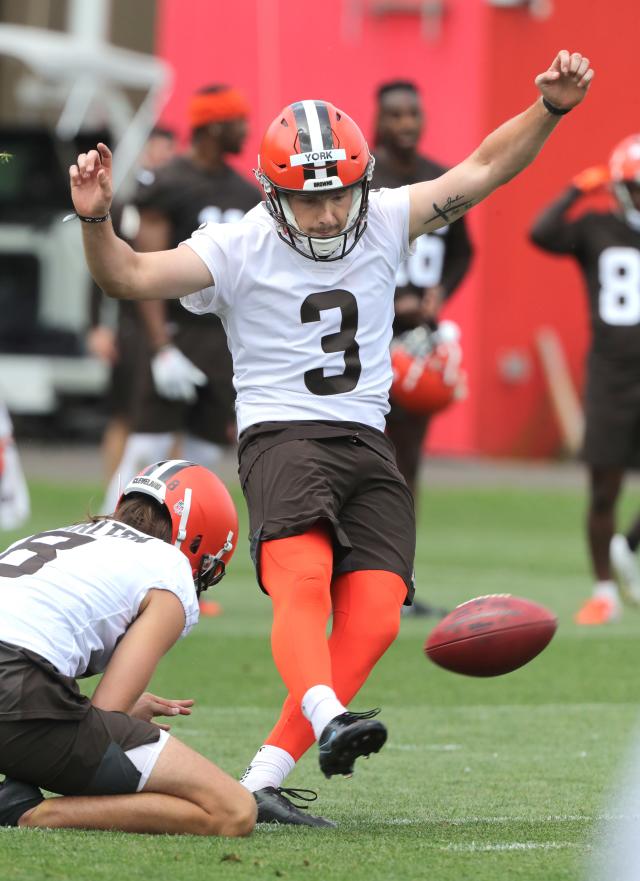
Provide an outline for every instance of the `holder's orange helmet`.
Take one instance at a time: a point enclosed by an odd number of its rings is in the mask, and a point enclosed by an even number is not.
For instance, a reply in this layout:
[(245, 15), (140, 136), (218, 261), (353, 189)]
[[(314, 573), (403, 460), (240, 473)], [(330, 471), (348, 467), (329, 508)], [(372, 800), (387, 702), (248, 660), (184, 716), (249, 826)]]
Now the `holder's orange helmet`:
[[(329, 102), (314, 100), (304, 100), (285, 107), (269, 126), (262, 141), (255, 174), (267, 197), (267, 208), (277, 223), (278, 233), (284, 242), (307, 258), (324, 261), (341, 259), (352, 250), (365, 231), (369, 189), (374, 163), (363, 134), (352, 119)], [(324, 192), (354, 187), (353, 202), (344, 228), (339, 235), (326, 238), (309, 236), (298, 228), (288, 200), (288, 194)]]
[(122, 498), (134, 492), (150, 496), (168, 511), (172, 525), (172, 543), (184, 553), (190, 563), (197, 594), (220, 581), (225, 573), (225, 567), (234, 553), (238, 531), (238, 520), (236, 508), (228, 491), (220, 479), (205, 467), (183, 460), (167, 460), (148, 466), (129, 482), (122, 493)]
[(628, 224), (636, 230), (640, 230), (640, 213), (629, 191), (629, 184), (640, 186), (640, 134), (632, 134), (621, 141), (615, 148), (610, 156), (609, 165), (612, 189)]

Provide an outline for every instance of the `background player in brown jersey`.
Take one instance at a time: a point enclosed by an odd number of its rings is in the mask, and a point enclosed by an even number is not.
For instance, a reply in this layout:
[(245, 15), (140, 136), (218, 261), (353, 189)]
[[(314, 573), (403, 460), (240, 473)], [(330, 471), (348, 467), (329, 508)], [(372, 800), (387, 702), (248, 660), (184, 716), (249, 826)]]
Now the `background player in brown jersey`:
[[(394, 336), (425, 324), (435, 329), (442, 304), (452, 296), (468, 271), (472, 255), (472, 248), (464, 218), (462, 218), (449, 225), (438, 229), (436, 233), (423, 235), (416, 240), (415, 252), (399, 270), (395, 306)], [(377, 94), (376, 148), (373, 187), (397, 187), (439, 177), (447, 170), (431, 159), (418, 153), (416, 149), (424, 128), (424, 114), (419, 93), (412, 82), (397, 80), (380, 85)], [(387, 432), (396, 447), (398, 466), (414, 496), (421, 451), (429, 422), (429, 416), (410, 413), (393, 402), (387, 418)]]
[[(394, 337), (421, 326), (436, 330), (441, 305), (452, 296), (468, 271), (472, 255), (472, 248), (464, 217), (432, 234), (425, 234), (416, 240), (415, 251), (398, 271), (395, 305)], [(446, 169), (431, 159), (418, 153), (417, 147), (424, 128), (424, 113), (421, 99), (415, 84), (409, 81), (395, 80), (378, 87), (373, 187), (397, 187), (439, 177)], [(390, 411), (387, 415), (387, 433), (395, 447), (398, 467), (416, 500), (418, 472), (431, 414), (411, 412), (395, 402), (392, 395)], [(404, 614), (417, 615), (437, 614), (442, 611), (416, 600), (404, 610)]]
[[(589, 470), (590, 494), (587, 522), (587, 532), (595, 583), (593, 594), (575, 616), (578, 624), (595, 625), (615, 620), (620, 616), (621, 603), (616, 576), (623, 595), (636, 603), (640, 601), (640, 576), (635, 555), (640, 539), (640, 517), (626, 535), (615, 535), (615, 509), (626, 470), (640, 464), (640, 134), (627, 137), (614, 151), (608, 166), (590, 168), (576, 176), (569, 187), (536, 220), (531, 233), (533, 242), (549, 252), (572, 255), (582, 270), (588, 295), (592, 341), (588, 355), (585, 399), (586, 429), (583, 453)], [(615, 209), (608, 212), (588, 212), (572, 222), (568, 217), (569, 210), (584, 194), (609, 185), (615, 198)]]
[[(106, 312), (113, 313), (113, 304), (105, 311), (105, 297), (94, 282), (91, 289), (89, 325), (86, 337), (86, 346), (89, 352), (110, 366), (110, 375), (106, 398), (107, 423), (102, 440), (102, 448), (105, 470), (105, 479), (109, 481), (120, 463), (138, 402), (136, 377), (140, 374), (149, 355), (142, 343), (143, 335), (139, 310), (134, 303), (123, 301), (117, 304), (117, 316), (114, 321)], [(176, 152), (176, 139), (173, 131), (158, 127), (151, 131), (140, 157), (136, 177), (139, 182), (149, 182), (157, 169), (171, 160)], [(112, 213), (115, 226), (127, 241), (135, 240), (139, 225), (139, 215), (134, 206), (117, 200), (113, 207)]]
[[(121, 485), (137, 473), (144, 462), (168, 458), (180, 433), (182, 455), (206, 467), (213, 467), (220, 454), (220, 447), (235, 438), (234, 401), (231, 360), (220, 320), (212, 315), (197, 319), (176, 302), (150, 301), (139, 306), (152, 356), (150, 366), (143, 373), (133, 429), (120, 464), (107, 491), (104, 510), (112, 510)], [(141, 217), (135, 248), (141, 251), (154, 251), (175, 247), (204, 222), (236, 222), (261, 199), (259, 191), (227, 163), (226, 157), (241, 152), (247, 132), (248, 103), (240, 92), (224, 85), (206, 86), (192, 96), (188, 111), (192, 141), (188, 153), (178, 156), (142, 181), (134, 200)]]

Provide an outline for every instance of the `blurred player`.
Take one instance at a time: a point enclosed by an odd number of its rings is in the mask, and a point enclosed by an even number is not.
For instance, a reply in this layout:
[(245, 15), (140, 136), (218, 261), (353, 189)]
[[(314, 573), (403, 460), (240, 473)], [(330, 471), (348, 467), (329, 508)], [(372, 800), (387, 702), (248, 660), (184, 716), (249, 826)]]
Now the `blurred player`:
[[(193, 700), (166, 700), (144, 691), (162, 655), (198, 622), (198, 594), (221, 578), (236, 541), (237, 517), (233, 502), (220, 480), (200, 466), (173, 460), (150, 466), (127, 486), (113, 515), (33, 535), (10, 546), (0, 557), (0, 772), (8, 776), (0, 788), (0, 826), (107, 829), (129, 832), (247, 835), (255, 824), (255, 802), (240, 784), (150, 720), (155, 717), (189, 714)], [(103, 673), (91, 700), (79, 691), (76, 678)], [(39, 786), (66, 797), (43, 799)]]
[[(414, 251), (399, 268), (396, 280), (394, 337), (420, 326), (436, 329), (442, 304), (451, 297), (467, 273), (471, 261), (472, 249), (464, 218), (443, 226), (431, 234), (425, 234), (416, 239)], [(375, 170), (372, 185), (380, 187), (397, 187), (434, 179), (442, 175), (446, 169), (431, 159), (418, 153), (417, 148), (424, 129), (424, 113), (421, 98), (414, 83), (398, 80), (382, 84), (377, 91)], [(417, 503), (417, 477), (431, 414), (410, 412), (392, 399), (390, 410), (386, 418), (386, 431), (395, 447), (398, 467)], [(408, 614), (419, 615), (438, 614), (442, 612), (414, 599), (412, 606), (405, 608)]]
[[(151, 369), (145, 366), (130, 437), (105, 497), (105, 510), (112, 510), (120, 485), (136, 473), (144, 462), (166, 458), (174, 448), (176, 432), (184, 434), (180, 451), (186, 458), (212, 468), (218, 459), (221, 447), (235, 440), (233, 374), (230, 354), (219, 318), (213, 315), (198, 319), (177, 303), (157, 301), (141, 304), (142, 317), (151, 354)], [(216, 85), (203, 88), (192, 97), (188, 108), (192, 143), (188, 154), (176, 157), (147, 180), (142, 180), (134, 202), (141, 219), (135, 246), (138, 251), (153, 251), (174, 248), (204, 222), (235, 223), (260, 200), (260, 191), (232, 169), (226, 158), (241, 152), (247, 133), (248, 102), (240, 92), (229, 87)]]
[[(414, 251), (398, 270), (395, 300), (394, 336), (423, 325), (436, 329), (442, 304), (451, 297), (469, 270), (473, 250), (463, 217), (453, 224), (443, 226), (431, 234), (423, 235), (416, 239)], [(447, 170), (416, 150), (424, 129), (424, 114), (421, 99), (414, 83), (399, 80), (380, 85), (377, 94), (376, 146), (373, 186), (396, 187), (437, 178)], [(387, 432), (396, 448), (398, 467), (416, 499), (418, 469), (429, 422), (429, 415), (416, 415), (392, 402), (390, 411), (387, 415)]]
[(16, 530), (30, 517), (30, 502), (28, 488), (17, 449), (13, 437), (13, 428), (9, 414), (5, 404), (0, 400), (0, 530)]
[[(260, 585), (273, 601), (272, 653), (289, 693), (280, 719), (242, 778), (258, 801), (259, 821), (332, 825), (295, 807), (280, 786), (299, 758), (317, 740), (320, 769), (327, 776), (351, 774), (357, 757), (379, 751), (388, 735), (375, 710), (357, 714), (346, 709), (398, 632), (401, 604), (411, 602), (415, 523), (412, 497), (397, 467), (392, 444), (383, 433), (391, 378), (390, 353), (396, 271), (418, 236), (449, 224), (532, 161), (562, 116), (582, 100), (593, 75), (586, 57), (562, 51), (535, 81), (541, 95), (532, 106), (488, 136), (470, 157), (435, 181), (368, 193), (374, 163), (360, 129), (345, 113), (324, 101), (304, 100), (286, 107), (269, 126), (262, 142), (257, 173), (267, 199), (238, 224), (206, 224), (181, 247), (157, 253), (136, 253), (115, 236), (108, 217), (111, 200), (111, 153), (103, 143), (70, 168), (72, 199), (82, 223), (85, 252), (92, 275), (109, 295), (142, 299), (179, 297), (190, 312), (221, 315), (233, 356), (240, 444), (240, 477), (249, 509), (251, 548)], [(325, 629), (331, 613), (334, 619), (329, 640)]]
[[(537, 219), (530, 234), (534, 243), (552, 253), (572, 255), (583, 273), (588, 298), (592, 340), (587, 360), (587, 376), (585, 397), (586, 427), (583, 456), (589, 470), (590, 492), (587, 526), (588, 541), (595, 582), (593, 593), (576, 615), (577, 624), (596, 625), (616, 620), (621, 615), (621, 599), (614, 575), (618, 577), (623, 596), (640, 603), (640, 576), (635, 556), (640, 539), (640, 522), (636, 521), (627, 536), (615, 535), (615, 510), (626, 470), (640, 464), (640, 135), (632, 135), (624, 140), (613, 152), (608, 166), (590, 168), (577, 175), (566, 190)], [(569, 212), (582, 196), (606, 185), (610, 186), (616, 202), (616, 209), (606, 212), (589, 212), (574, 220), (569, 218)]]
[[(135, 415), (137, 379), (145, 370), (149, 355), (144, 343), (144, 331), (136, 304), (126, 302), (118, 303), (116, 329), (103, 316), (103, 296), (95, 284), (91, 296), (90, 325), (86, 341), (88, 351), (111, 367), (109, 388), (107, 395), (107, 408), (109, 416), (102, 443), (107, 482), (111, 479), (122, 458), (130, 428)], [(140, 166), (136, 174), (138, 181), (148, 186), (154, 181), (154, 170), (167, 163), (175, 153), (176, 142), (174, 132), (164, 128), (153, 128), (139, 160)], [(139, 214), (133, 206), (119, 204), (114, 211), (114, 224), (120, 235), (128, 241), (134, 241), (139, 228)], [(113, 510), (114, 498), (108, 509)]]

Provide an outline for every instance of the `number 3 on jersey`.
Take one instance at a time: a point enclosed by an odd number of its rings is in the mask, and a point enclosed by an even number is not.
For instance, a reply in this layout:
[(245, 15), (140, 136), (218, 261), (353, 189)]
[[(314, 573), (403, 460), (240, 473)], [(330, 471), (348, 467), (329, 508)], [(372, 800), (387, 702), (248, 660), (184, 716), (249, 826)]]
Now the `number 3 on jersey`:
[(356, 298), (351, 292), (337, 289), (329, 291), (310, 294), (303, 302), (301, 308), (301, 320), (303, 324), (320, 320), (322, 311), (339, 307), (341, 314), (340, 332), (325, 335), (321, 339), (321, 348), (326, 354), (344, 352), (345, 369), (341, 374), (326, 376), (322, 367), (305, 371), (304, 380), (307, 389), (313, 394), (322, 396), (350, 392), (357, 386), (361, 372), (361, 364), (359, 354), (359, 346), (355, 338), (358, 327), (358, 310)]
[(628, 326), (640, 323), (640, 251), (631, 247), (609, 247), (602, 252), (599, 258), (599, 278), (600, 282), (599, 309), (600, 316), (606, 324), (621, 326)]

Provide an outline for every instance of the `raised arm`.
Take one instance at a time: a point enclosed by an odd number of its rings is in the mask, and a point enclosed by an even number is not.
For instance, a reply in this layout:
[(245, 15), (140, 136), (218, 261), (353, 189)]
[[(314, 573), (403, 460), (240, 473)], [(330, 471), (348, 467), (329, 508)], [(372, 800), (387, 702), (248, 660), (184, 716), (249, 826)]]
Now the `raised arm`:
[(605, 166), (595, 166), (586, 169), (575, 176), (568, 187), (549, 205), (536, 218), (530, 232), (531, 241), (544, 250), (555, 253), (571, 253), (577, 250), (579, 238), (576, 225), (568, 219), (569, 210), (583, 196), (601, 189), (609, 183), (609, 169)]
[(498, 187), (510, 180), (532, 162), (563, 115), (582, 101), (593, 77), (588, 60), (579, 53), (562, 50), (556, 57), (548, 70), (537, 76), (535, 82), (541, 96), (533, 105), (492, 132), (468, 158), (435, 180), (412, 185), (410, 189), (410, 236), (412, 240), (424, 232), (430, 232), (456, 219), (485, 198)]
[(210, 286), (213, 282), (210, 272), (200, 258), (188, 247), (145, 253), (138, 253), (116, 235), (109, 220), (102, 220), (109, 215), (112, 198), (112, 185), (111, 178), (112, 154), (105, 144), (99, 143), (96, 150), (78, 156), (77, 164), (69, 168), (72, 201), (77, 215), (86, 221), (81, 222), (85, 255), (90, 272), (101, 289), (111, 297), (136, 300), (153, 299), (175, 299)]

